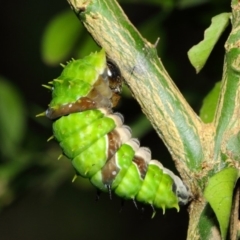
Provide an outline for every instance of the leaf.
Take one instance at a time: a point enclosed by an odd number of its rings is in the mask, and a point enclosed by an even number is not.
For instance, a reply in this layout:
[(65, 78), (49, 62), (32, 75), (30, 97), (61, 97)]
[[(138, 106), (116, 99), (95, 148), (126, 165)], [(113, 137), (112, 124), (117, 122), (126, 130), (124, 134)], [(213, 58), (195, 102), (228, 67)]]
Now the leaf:
[(229, 21), (230, 13), (222, 13), (212, 18), (211, 24), (209, 28), (207, 28), (204, 34), (204, 39), (196, 45), (193, 46), (188, 52), (188, 57), (191, 63), (196, 70), (197, 73), (201, 72), (200, 71), (204, 66), (213, 48), (217, 42), (223, 32), (228, 25)]
[(234, 168), (226, 168), (216, 174), (211, 178), (210, 178), (207, 186), (204, 191), (204, 196), (211, 206), (215, 213), (219, 223), (222, 237), (222, 239), (226, 239), (227, 232), (229, 223), (232, 203), (233, 189), (234, 191), (235, 184), (239, 176), (238, 170)]
[(203, 100), (203, 104), (200, 110), (200, 117), (204, 123), (209, 123), (213, 121), (214, 116), (218, 101), (220, 90), (221, 82), (217, 82), (214, 87)]
[(77, 42), (78, 38), (80, 35), (82, 29), (83, 29), (79, 22), (77, 18), (72, 11), (68, 10), (61, 13), (54, 17), (51, 21), (47, 26), (43, 35), (42, 42), (42, 49), (41, 51), (43, 60), (48, 64), (54, 65), (58, 64), (67, 58)]
[(19, 146), (24, 136), (26, 127), (26, 119), (25, 108), (22, 97), (16, 89), (7, 80), (0, 76), (0, 140), (1, 144), (0, 145), (0, 149), (3, 154), (9, 158), (14, 157)]

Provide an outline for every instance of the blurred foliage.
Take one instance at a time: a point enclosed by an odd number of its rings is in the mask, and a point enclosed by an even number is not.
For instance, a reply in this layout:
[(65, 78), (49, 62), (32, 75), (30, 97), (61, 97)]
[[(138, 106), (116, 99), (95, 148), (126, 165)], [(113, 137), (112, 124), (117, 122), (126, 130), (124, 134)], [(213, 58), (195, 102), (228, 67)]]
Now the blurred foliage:
[[(80, 28), (80, 23), (76, 17), (71, 10), (67, 10), (57, 15), (53, 18), (47, 26), (44, 33), (42, 41), (42, 51), (41, 49), (43, 61), (47, 64), (52, 64), (56, 65), (57, 64), (68, 57), (76, 42), (78, 42), (78, 38), (82, 33), (83, 29), (82, 25)], [(63, 35), (59, 36), (63, 29), (65, 30)]]
[(0, 125), (2, 130), (0, 133), (0, 141), (1, 143), (0, 148), (2, 153), (4, 157), (8, 157), (13, 158), (15, 154), (18, 150), (19, 146), (21, 143), (25, 134), (26, 126), (26, 116), (23, 99), (20, 95), (20, 91), (14, 88), (10, 81), (5, 79), (0, 76)]
[[(2, 19), (1, 38), (0, 93), (0, 166), (0, 235), (2, 240), (19, 239), (76, 239), (80, 237), (88, 239), (121, 239), (130, 233), (139, 239), (156, 238), (156, 228), (162, 239), (185, 239), (187, 226), (187, 211), (183, 208), (178, 215), (170, 209), (163, 217), (160, 210), (154, 219), (150, 220), (151, 208), (145, 207), (146, 212), (137, 211), (132, 203), (126, 203), (120, 216), (117, 212), (121, 207), (119, 198), (109, 202), (107, 194), (103, 194), (98, 204), (94, 203), (93, 187), (86, 180), (78, 178), (74, 183), (70, 185), (74, 172), (69, 161), (64, 158), (57, 161), (60, 150), (56, 143), (46, 141), (51, 135), (51, 122), (44, 118), (35, 118), (36, 114), (45, 110), (50, 99), (50, 93), (40, 86), (57, 77), (61, 70), (59, 64), (65, 62), (69, 59), (83, 57), (98, 48), (70, 10), (67, 1), (59, 1), (53, 0), (46, 2), (42, 1), (36, 2), (30, 1), (16, 2), (13, 9), (11, 2), (5, 1), (1, 4), (1, 15)], [(154, 43), (159, 36), (158, 54), (177, 85), (196, 112), (200, 109), (204, 97), (213, 87), (216, 81), (221, 79), (224, 50), (223, 46), (229, 31), (229, 27), (216, 45), (206, 65), (198, 76), (187, 60), (187, 51), (202, 39), (204, 30), (209, 26), (212, 17), (222, 12), (230, 12), (230, 1), (222, 1), (170, 0), (166, 1), (156, 0), (121, 0), (120, 3), (129, 18), (147, 40)], [(116, 110), (123, 113), (125, 117), (125, 122), (133, 127), (134, 136), (141, 136), (142, 145), (150, 147), (153, 153), (153, 158), (158, 159), (168, 168), (174, 169), (170, 156), (163, 144), (142, 114), (139, 106), (129, 95), (129, 90), (123, 92), (123, 99)]]

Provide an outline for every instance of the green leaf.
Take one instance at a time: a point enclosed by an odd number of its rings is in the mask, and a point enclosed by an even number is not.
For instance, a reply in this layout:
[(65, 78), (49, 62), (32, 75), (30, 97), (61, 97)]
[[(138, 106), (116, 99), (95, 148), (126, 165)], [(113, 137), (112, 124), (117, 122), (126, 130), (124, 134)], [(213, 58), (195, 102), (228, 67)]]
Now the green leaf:
[(220, 90), (221, 82), (217, 82), (214, 87), (203, 100), (203, 104), (200, 110), (200, 117), (204, 123), (209, 123), (213, 121), (214, 116), (218, 101)]
[(193, 46), (188, 52), (188, 57), (191, 63), (196, 70), (197, 74), (203, 68), (213, 48), (217, 42), (223, 32), (228, 25), (229, 21), (229, 17), (232, 15), (229, 13), (222, 13), (212, 18), (211, 24), (209, 28), (207, 28), (204, 34), (204, 39), (196, 45)]
[(47, 26), (43, 35), (42, 42), (42, 49), (41, 51), (43, 60), (48, 64), (54, 65), (58, 64), (67, 58), (70, 54), (76, 44), (82, 30), (83, 29), (79, 22), (77, 18), (72, 11), (68, 10), (61, 13), (54, 17)]
[(15, 157), (17, 149), (18, 149), (21, 142), (25, 134), (26, 124), (26, 120), (25, 107), (22, 98), (17, 90), (7, 80), (0, 76), (0, 144), (0, 152), (2, 152), (4, 156), (8, 156), (8, 158)]
[(216, 174), (211, 178), (210, 178), (207, 186), (204, 191), (204, 196), (211, 206), (215, 213), (219, 223), (222, 237), (224, 239), (226, 239), (227, 232), (229, 223), (232, 204), (232, 200), (233, 192), (235, 185), (236, 182), (239, 176), (238, 170), (234, 168), (226, 168)]

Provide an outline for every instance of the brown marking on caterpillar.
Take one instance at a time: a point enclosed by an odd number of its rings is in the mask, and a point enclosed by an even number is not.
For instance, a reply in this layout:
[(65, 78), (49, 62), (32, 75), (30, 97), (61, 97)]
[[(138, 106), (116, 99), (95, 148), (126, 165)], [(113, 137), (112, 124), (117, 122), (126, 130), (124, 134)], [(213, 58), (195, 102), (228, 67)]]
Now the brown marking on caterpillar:
[(56, 108), (51, 108), (51, 107), (46, 110), (46, 117), (48, 117), (50, 119), (55, 119), (65, 115), (67, 115), (71, 113), (79, 112), (91, 109), (96, 109), (97, 107), (97, 103), (87, 97), (83, 97), (79, 99), (74, 103), (65, 104)]
[(82, 97), (77, 100), (76, 102), (62, 105), (57, 108), (48, 108), (46, 112), (46, 116), (51, 119), (55, 119), (60, 117), (66, 115), (73, 113), (80, 112), (87, 110), (96, 109), (102, 107), (111, 108), (112, 106), (111, 101), (105, 97), (104, 97), (94, 88), (93, 88), (86, 97)]
[(148, 164), (142, 157), (138, 156), (135, 155), (133, 159), (133, 161), (137, 166), (138, 168), (142, 179), (144, 179), (147, 171)]
[(113, 157), (106, 162), (106, 163), (101, 170), (102, 178), (102, 182), (106, 185), (111, 185), (113, 181), (117, 175), (120, 170), (117, 165), (115, 155), (113, 155)]
[(143, 147), (140, 147), (136, 152), (133, 161), (137, 165), (142, 179), (144, 179), (147, 171), (148, 165), (151, 159), (151, 152), (149, 148)]
[(114, 104), (117, 104), (116, 99), (116, 94), (113, 93), (101, 75), (100, 75), (94, 85), (92, 89), (87, 96), (79, 98), (76, 102), (73, 103), (65, 104), (56, 108), (48, 108), (46, 112), (46, 116), (51, 119), (55, 119), (60, 117), (66, 115), (73, 113), (104, 107), (111, 109), (113, 106), (111, 98), (114, 94)]
[(120, 147), (121, 145), (121, 138), (118, 132), (119, 131), (114, 130), (109, 133), (108, 134), (108, 159), (112, 158), (113, 156)]
[(107, 134), (108, 138), (108, 160), (104, 166), (101, 170), (102, 178), (103, 183), (107, 185), (111, 185), (111, 184), (120, 170), (117, 165), (116, 162), (115, 154), (116, 152), (120, 147), (122, 143), (121, 142), (121, 137), (118, 131), (116, 130), (114, 130)]

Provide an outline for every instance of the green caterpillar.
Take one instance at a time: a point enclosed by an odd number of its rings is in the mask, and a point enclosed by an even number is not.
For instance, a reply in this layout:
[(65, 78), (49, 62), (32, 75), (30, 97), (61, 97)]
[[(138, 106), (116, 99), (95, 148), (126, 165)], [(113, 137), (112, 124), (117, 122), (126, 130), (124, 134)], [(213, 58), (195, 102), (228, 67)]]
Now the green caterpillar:
[(151, 153), (149, 149), (144, 147), (140, 147), (139, 141), (131, 136), (131, 129), (127, 126), (123, 124), (123, 118), (121, 114), (112, 112), (112, 108), (117, 104), (120, 96), (122, 81), (119, 70), (112, 64), (106, 60), (106, 56), (104, 50), (99, 51), (79, 60), (73, 60), (67, 64), (59, 77), (50, 82), (50, 86), (45, 86), (52, 90), (52, 99), (46, 112), (42, 114), (53, 120), (53, 133), (54, 137), (59, 143), (64, 155), (71, 159), (73, 167), (75, 168), (77, 175), (90, 179), (91, 183), (103, 192), (109, 192), (113, 191), (122, 198), (136, 200), (143, 203), (152, 205), (153, 207), (162, 208), (164, 213), (166, 208), (176, 208), (179, 212), (179, 205), (187, 204), (190, 194), (187, 188), (179, 177), (175, 175), (169, 170), (163, 167), (161, 163), (156, 160), (151, 160)]

